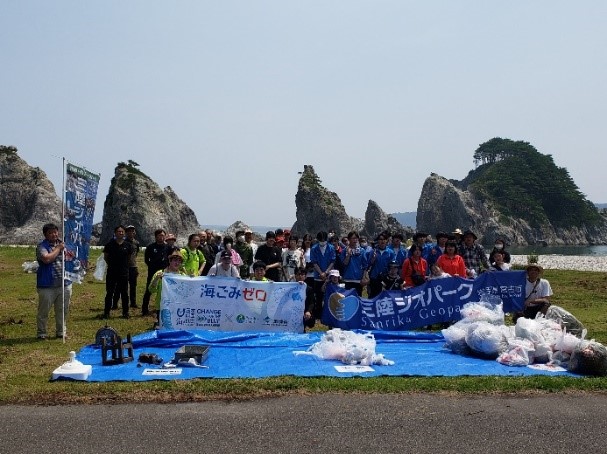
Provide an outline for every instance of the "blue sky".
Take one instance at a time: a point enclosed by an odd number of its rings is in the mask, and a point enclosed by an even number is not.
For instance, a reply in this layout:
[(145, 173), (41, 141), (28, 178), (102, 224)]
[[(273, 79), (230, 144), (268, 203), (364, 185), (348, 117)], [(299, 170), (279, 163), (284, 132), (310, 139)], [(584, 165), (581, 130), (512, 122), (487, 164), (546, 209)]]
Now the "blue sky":
[(4, 0), (0, 4), (0, 144), (14, 145), (29, 164), (41, 167), (60, 190), (61, 157), (101, 174), (98, 202), (98, 218), (117, 162), (132, 159), (162, 187), (171, 186), (196, 213), (200, 224), (229, 224), (239, 219), (251, 225), (290, 226), (295, 220), (295, 198), (300, 170), (311, 163), (325, 186), (339, 195), (349, 215), (363, 217), (369, 198), (377, 202), (386, 212), (415, 211), (424, 180), (433, 172), (448, 178), (463, 179), (473, 166), (472, 155), (479, 144), (496, 137), (530, 141), (541, 153), (551, 154), (558, 166), (567, 168), (580, 189), (592, 202), (607, 202), (602, 176), (607, 162), (602, 135), (607, 111), (607, 26), (607, 2), (523, 1), (503, 2), (481, 1), (186, 1), (53, 1)]

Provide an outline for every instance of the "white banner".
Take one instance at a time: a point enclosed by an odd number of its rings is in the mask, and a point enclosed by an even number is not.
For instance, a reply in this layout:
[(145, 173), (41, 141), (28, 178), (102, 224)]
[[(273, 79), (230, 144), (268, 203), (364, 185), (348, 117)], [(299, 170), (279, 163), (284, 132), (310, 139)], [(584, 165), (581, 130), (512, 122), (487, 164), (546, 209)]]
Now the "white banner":
[(302, 333), (306, 288), (305, 284), (281, 282), (257, 282), (225, 277), (193, 277), (177, 275), (164, 275), (162, 282), (162, 295), (160, 307), (160, 323), (162, 328), (173, 329), (203, 329), (219, 331), (262, 331)]

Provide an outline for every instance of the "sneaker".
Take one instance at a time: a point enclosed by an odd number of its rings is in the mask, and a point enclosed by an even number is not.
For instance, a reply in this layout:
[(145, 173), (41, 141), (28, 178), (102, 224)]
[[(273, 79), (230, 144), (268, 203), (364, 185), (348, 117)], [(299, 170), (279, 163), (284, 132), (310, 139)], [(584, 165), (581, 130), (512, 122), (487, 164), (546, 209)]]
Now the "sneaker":
[[(63, 339), (63, 336), (58, 334), (57, 336), (56, 334), (56, 338), (59, 339)], [(69, 338), (69, 336), (65, 335), (65, 339), (68, 340)]]
[(110, 318), (110, 314), (106, 312), (104, 312), (104, 313), (101, 317), (101, 318), (106, 320)]
[(42, 341), (44, 341), (48, 340), (47, 336), (45, 335), (39, 335), (38, 337), (37, 335), (37, 340)]

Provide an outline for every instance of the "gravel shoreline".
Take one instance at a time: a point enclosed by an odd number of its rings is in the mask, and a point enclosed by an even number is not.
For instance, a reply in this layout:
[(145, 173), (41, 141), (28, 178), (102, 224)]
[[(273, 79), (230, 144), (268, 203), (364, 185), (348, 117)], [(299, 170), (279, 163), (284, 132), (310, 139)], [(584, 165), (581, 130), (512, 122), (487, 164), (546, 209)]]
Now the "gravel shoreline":
[[(607, 272), (607, 256), (575, 256), (550, 254), (548, 255), (538, 255), (538, 264), (545, 269), (572, 270), (584, 271)], [(511, 255), (511, 265), (520, 265), (525, 266), (528, 262), (528, 255)]]

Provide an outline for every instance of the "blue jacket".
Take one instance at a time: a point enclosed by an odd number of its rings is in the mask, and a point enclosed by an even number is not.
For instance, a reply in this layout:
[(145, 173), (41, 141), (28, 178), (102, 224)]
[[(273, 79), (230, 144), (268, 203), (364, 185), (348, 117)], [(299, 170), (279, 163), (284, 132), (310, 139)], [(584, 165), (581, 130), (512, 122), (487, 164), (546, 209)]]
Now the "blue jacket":
[[(396, 256), (393, 250), (386, 247), (383, 251), (376, 248), (371, 251), (367, 253), (367, 257), (368, 269), (370, 269), (369, 276), (372, 279), (379, 279), (382, 275), (386, 275), (388, 272), (388, 264), (392, 261), (396, 261)], [(372, 259), (375, 254), (375, 260)]]
[(367, 259), (365, 249), (358, 246), (351, 255), (347, 265), (343, 264), (346, 258), (346, 249), (342, 250), (340, 257), (343, 267), (343, 271), (342, 276), (344, 281), (359, 281), (362, 279), (363, 273), (367, 267)]
[[(330, 264), (335, 263), (336, 258), (336, 254), (335, 249), (331, 244), (327, 243), (324, 253), (324, 255), (321, 251), (320, 246), (318, 243), (311, 247), (310, 254), (310, 262), (319, 266), (322, 272), (326, 271)], [(314, 279), (318, 280), (320, 277), (319, 273), (314, 268)]]

